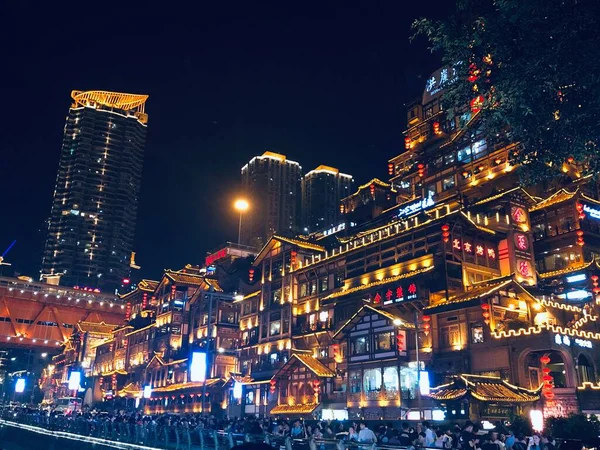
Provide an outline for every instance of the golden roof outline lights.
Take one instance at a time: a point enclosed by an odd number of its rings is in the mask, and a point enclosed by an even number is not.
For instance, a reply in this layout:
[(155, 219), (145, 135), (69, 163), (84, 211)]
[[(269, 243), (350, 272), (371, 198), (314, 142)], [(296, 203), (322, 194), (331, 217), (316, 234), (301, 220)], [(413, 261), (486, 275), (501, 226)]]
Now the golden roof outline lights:
[(92, 91), (85, 91), (73, 90), (71, 94), (76, 106), (89, 106), (95, 104), (120, 109), (126, 111), (132, 111), (144, 113), (145, 102), (150, 96), (141, 94), (130, 94), (96, 90)]

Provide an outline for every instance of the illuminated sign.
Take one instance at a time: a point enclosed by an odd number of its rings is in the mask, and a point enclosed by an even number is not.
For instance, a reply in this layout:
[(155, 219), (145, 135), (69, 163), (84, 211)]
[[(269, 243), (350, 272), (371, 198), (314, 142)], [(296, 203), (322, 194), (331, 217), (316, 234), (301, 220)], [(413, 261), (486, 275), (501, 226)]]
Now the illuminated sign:
[(430, 393), (430, 388), (429, 375), (427, 371), (420, 371), (419, 374), (419, 390), (421, 395), (424, 396), (428, 396)]
[(21, 378), (18, 378), (15, 385), (15, 393), (23, 393), (25, 389), (25, 379)]
[(580, 347), (592, 349), (593, 345), (591, 341), (583, 339), (577, 338), (572, 338), (567, 335), (556, 334), (554, 340), (557, 345), (562, 345), (571, 346), (572, 343)]
[(534, 431), (538, 432), (542, 432), (544, 427), (544, 421), (543, 412), (540, 410), (531, 410), (530, 413), (530, 417), (532, 428)]
[(566, 277), (566, 281), (569, 283), (575, 283), (573, 282), (583, 281), (587, 278), (585, 273), (583, 274), (579, 274), (571, 276)]
[(414, 282), (404, 286), (398, 286), (394, 289), (390, 288), (385, 292), (384, 297), (379, 293), (376, 294), (374, 298), (374, 303), (381, 303), (383, 297), (386, 298), (383, 302), (384, 305), (388, 305), (394, 303), (399, 303), (405, 301), (418, 299), (418, 286)]
[(192, 357), (192, 361), (190, 367), (190, 381), (195, 382), (203, 382), (206, 380), (207, 362), (206, 357), (206, 353), (202, 352), (193, 352)]
[(205, 266), (210, 266), (216, 261), (220, 259), (225, 258), (228, 254), (228, 248), (224, 248), (210, 255), (205, 258)]
[(463, 249), (465, 253), (477, 254), (475, 255), (482, 257), (486, 256), (490, 259), (496, 259), (496, 249), (491, 247), (487, 247), (486, 245), (479, 243), (474, 244), (468, 240), (465, 239), (464, 241), (458, 238), (455, 238), (451, 241), (453, 250), (459, 251)]
[(397, 217), (399, 218), (411, 215), (418, 212), (429, 208), (435, 205), (433, 198), (433, 193), (430, 193), (426, 199), (422, 199), (418, 201), (402, 207), (398, 210)]
[(521, 224), (527, 222), (527, 215), (524, 209), (520, 207), (516, 207), (514, 206), (512, 207), (511, 208), (511, 216), (514, 222), (518, 224)]
[(514, 240), (516, 247), (520, 250), (525, 251), (529, 249), (529, 241), (526, 235), (525, 235), (521, 233), (518, 233), (514, 235)]
[(533, 276), (531, 264), (529, 261), (523, 260), (517, 260), (517, 267), (518, 273), (524, 277), (530, 278), (529, 277)]
[(241, 399), (242, 397), (242, 385), (241, 383), (236, 381), (234, 384), (233, 391), (233, 397), (236, 399)]
[(70, 373), (70, 374), (68, 382), (68, 389), (71, 390), (79, 390), (80, 386), (81, 378), (81, 372), (77, 371), (74, 371)]
[(328, 236), (339, 232), (345, 230), (346, 226), (345, 222), (340, 224), (325, 231), (323, 233), (324, 236)]
[(600, 220), (600, 209), (592, 207), (592, 206), (585, 204), (583, 206), (583, 211), (587, 214), (592, 218), (599, 220)]
[(576, 291), (572, 291), (565, 293), (567, 294), (560, 294), (556, 297), (563, 299), (574, 300), (582, 300), (587, 298), (593, 295), (589, 292), (584, 290), (574, 290)]
[(152, 390), (152, 389), (151, 385), (145, 385), (143, 391), (143, 398), (147, 399), (151, 398)]
[(455, 68), (451, 67), (443, 67), (434, 72), (426, 81), (425, 88), (422, 99), (422, 104), (425, 105), (441, 95), (446, 87), (457, 79), (458, 75)]

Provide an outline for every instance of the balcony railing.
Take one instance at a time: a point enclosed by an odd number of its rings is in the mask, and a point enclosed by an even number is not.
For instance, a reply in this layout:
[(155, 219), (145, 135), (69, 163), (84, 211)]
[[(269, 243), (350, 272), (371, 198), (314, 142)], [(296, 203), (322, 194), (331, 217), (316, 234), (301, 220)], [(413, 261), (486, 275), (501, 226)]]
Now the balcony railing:
[(326, 321), (318, 321), (313, 324), (306, 323), (298, 325), (292, 327), (292, 335), (300, 335), (313, 333), (321, 331), (327, 331), (333, 329), (333, 320), (328, 320)]

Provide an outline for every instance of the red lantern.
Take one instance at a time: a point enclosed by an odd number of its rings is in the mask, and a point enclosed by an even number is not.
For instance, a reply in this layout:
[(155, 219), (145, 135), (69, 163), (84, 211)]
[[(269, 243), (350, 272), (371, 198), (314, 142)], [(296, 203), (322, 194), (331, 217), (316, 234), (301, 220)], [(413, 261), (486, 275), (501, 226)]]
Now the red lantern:
[(338, 344), (335, 344), (332, 346), (333, 350), (333, 356), (334, 360), (337, 360), (339, 356), (339, 346)]
[(313, 386), (315, 391), (318, 391), (321, 383), (320, 380), (316, 379), (314, 380), (313, 381)]
[(345, 210), (345, 208), (343, 204), (340, 204), (340, 213), (343, 214), (344, 214)]
[(375, 194), (375, 184), (372, 183), (370, 186), (370, 192), (371, 196), (374, 196)]
[(594, 283), (597, 283), (599, 279), (598, 275), (592, 275), (591, 278)]
[(577, 230), (576, 235), (577, 233), (577, 242), (576, 240), (577, 245), (582, 246), (584, 245), (584, 238), (583, 240), (584, 232), (581, 230)]
[(398, 332), (396, 336), (396, 340), (397, 348), (398, 352), (401, 353), (406, 351), (405, 341), (405, 337), (404, 333)]
[(572, 164), (574, 161), (574, 157), (570, 156), (567, 158), (567, 162), (570, 164)]
[(125, 320), (128, 321), (130, 320), (131, 316), (131, 302), (127, 302), (126, 307)]
[(251, 268), (249, 270), (249, 278), (248, 276), (249, 282), (253, 282), (254, 278), (255, 269)]
[(474, 98), (470, 101), (470, 107), (473, 114), (475, 114), (481, 111), (484, 101), (484, 100), (483, 96), (479, 95)]
[(545, 365), (547, 365), (550, 361), (550, 357), (546, 354), (540, 358), (540, 362)]
[(490, 315), (491, 314), (487, 311), (484, 311), (482, 314), (482, 315), (485, 319), (489, 319)]
[(465, 179), (469, 177), (469, 175), (470, 175), (468, 171), (463, 171), (462, 174), (463, 178), (465, 178)]
[(411, 147), (411, 138), (407, 136), (404, 141), (405, 141), (405, 149), (410, 149)]
[(426, 323), (431, 321), (431, 317), (427, 315), (424, 315), (422, 319), (424, 323), (425, 322)]
[(471, 63), (469, 67), (469, 75), (467, 79), (468, 81), (472, 83), (476, 82), (479, 77), (480, 71), (474, 63)]
[(584, 208), (583, 204), (579, 203), (576, 203), (576, 209), (578, 213), (578, 218), (580, 219), (584, 219), (585, 217)]
[(424, 164), (420, 163), (417, 165), (418, 171), (418, 173), (419, 177), (423, 178), (424, 176), (425, 167)]
[(546, 375), (548, 375), (551, 371), (551, 369), (547, 367), (544, 367), (542, 370), (542, 372)]
[(423, 324), (423, 328), (425, 336), (428, 336), (430, 332), (431, 325), (427, 322)]
[(394, 167), (393, 163), (388, 163), (388, 173), (391, 177), (394, 173)]
[(433, 130), (435, 134), (440, 134), (440, 123), (436, 121), (436, 122), (433, 123)]
[(488, 310), (490, 309), (490, 305), (487, 303), (483, 303), (482, 302), (481, 307), (484, 310)]
[(449, 230), (450, 228), (448, 224), (445, 224), (441, 226), (442, 232), (442, 238), (444, 243), (447, 243), (449, 240), (450, 234)]
[(273, 394), (275, 392), (276, 388), (276, 384), (277, 384), (276, 380), (272, 379), (270, 381), (270, 392)]
[(546, 399), (550, 400), (554, 399), (555, 395), (552, 391), (549, 391), (544, 393)]
[(548, 381), (549, 382), (553, 381), (553, 377), (549, 375), (544, 375), (543, 378), (544, 381)]
[(291, 252), (291, 265), (294, 266), (296, 265), (297, 257), (297, 251), (293, 250)]

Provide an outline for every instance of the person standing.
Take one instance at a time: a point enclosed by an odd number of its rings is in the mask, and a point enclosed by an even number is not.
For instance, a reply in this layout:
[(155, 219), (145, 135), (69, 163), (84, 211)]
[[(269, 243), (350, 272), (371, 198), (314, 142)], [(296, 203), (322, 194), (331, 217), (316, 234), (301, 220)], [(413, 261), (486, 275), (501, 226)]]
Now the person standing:
[(427, 447), (432, 447), (435, 445), (436, 439), (436, 435), (429, 423), (430, 422), (424, 421), (422, 425), (423, 425), (423, 430), (425, 433), (425, 441), (424, 446)]
[(366, 422), (362, 421), (360, 424), (360, 430), (358, 436), (358, 442), (360, 443), (364, 443), (371, 444), (376, 443), (377, 439), (377, 438), (374, 432), (368, 428)]

